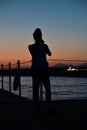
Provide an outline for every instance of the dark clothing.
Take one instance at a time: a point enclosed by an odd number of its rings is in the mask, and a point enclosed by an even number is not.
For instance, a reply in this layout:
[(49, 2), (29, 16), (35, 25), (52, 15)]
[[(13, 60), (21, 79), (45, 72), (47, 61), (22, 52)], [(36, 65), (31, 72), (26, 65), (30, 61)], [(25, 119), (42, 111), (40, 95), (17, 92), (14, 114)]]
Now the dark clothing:
[(51, 98), (51, 93), (50, 86), (50, 82), (48, 73), (48, 69), (32, 69), (32, 73), (33, 83), (33, 100), (37, 102), (39, 101), (39, 91), (40, 83), (43, 83), (44, 86), (46, 91), (46, 98), (47, 102), (50, 102)]
[(47, 45), (45, 44), (31, 44), (33, 45), (29, 45), (29, 49), (32, 56), (32, 68), (47, 68), (48, 66), (46, 59), (46, 54), (51, 55), (51, 53)]
[(37, 102), (39, 101), (39, 91), (40, 83), (43, 83), (46, 91), (46, 98), (47, 102), (50, 102), (51, 100), (51, 96), (50, 83), (48, 71), (48, 63), (46, 59), (46, 55), (47, 53), (50, 57), (51, 53), (47, 45), (45, 44), (40, 44), (36, 43), (38, 44), (34, 43), (36, 44), (29, 45), (29, 47), (28, 47), (32, 57), (32, 64), (31, 69), (32, 73), (33, 87), (33, 100)]

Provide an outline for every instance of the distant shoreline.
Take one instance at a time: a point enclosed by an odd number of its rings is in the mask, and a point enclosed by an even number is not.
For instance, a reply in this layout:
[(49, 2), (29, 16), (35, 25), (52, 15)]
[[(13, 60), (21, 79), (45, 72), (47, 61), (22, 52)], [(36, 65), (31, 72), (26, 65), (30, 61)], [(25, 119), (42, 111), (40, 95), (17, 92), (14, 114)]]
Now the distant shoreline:
[[(68, 71), (64, 68), (49, 68), (49, 76), (57, 76), (70, 77), (87, 77), (87, 71), (77, 70), (79, 71)], [(22, 76), (31, 76), (31, 69), (29, 68), (25, 68), (27, 69), (20, 69), (19, 73), (17, 69), (7, 70), (9, 69), (0, 70), (0, 76), (3, 76), (1, 75), (6, 76), (14, 76), (18, 74), (20, 74)]]

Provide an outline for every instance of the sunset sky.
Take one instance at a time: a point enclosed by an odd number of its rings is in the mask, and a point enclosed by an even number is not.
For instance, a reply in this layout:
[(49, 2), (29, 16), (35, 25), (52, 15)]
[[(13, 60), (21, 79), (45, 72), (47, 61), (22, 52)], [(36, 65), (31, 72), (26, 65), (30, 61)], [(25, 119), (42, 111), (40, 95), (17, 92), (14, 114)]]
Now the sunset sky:
[(43, 38), (48, 45), (52, 52), (52, 56), (49, 58), (54, 59), (60, 59), (67, 60), (65, 59), (76, 60), (87, 60), (87, 0), (0, 0), (0, 64), (3, 63), (15, 62), (19, 59), (22, 61), (26, 61), (31, 60), (31, 57), (29, 52), (28, 51), (28, 45), (34, 43), (33, 37), (32, 35), (34, 31), (37, 27), (41, 28), (43, 33)]

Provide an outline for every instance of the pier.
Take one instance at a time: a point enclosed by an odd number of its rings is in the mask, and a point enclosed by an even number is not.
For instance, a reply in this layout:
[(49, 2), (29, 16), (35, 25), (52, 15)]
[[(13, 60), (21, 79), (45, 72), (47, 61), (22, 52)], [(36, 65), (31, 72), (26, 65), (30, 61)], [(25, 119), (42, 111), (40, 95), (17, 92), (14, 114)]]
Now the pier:
[(56, 129), (63, 130), (68, 130), (66, 129), (73, 130), (86, 129), (87, 127), (87, 100), (60, 100), (52, 101), (49, 110), (45, 101), (40, 104), (40, 109), (38, 112), (37, 105), (31, 101), (27, 99), (11, 93), (7, 91), (0, 89), (0, 130), (29, 130), (27, 129), (32, 130), (36, 129), (39, 130), (58, 130)]
[[(37, 104), (33, 103), (33, 101), (28, 99), (21, 96), (21, 82), (20, 84), (18, 90), (19, 88), (19, 94), (17, 95), (13, 93), (12, 92), (11, 76), (12, 76), (10, 72), (11, 70), (11, 65), (9, 62), (9, 76), (8, 74), (9, 84), (8, 82), (9, 87), (8, 90), (5, 90), (4, 87), (4, 80), (3, 69), (3, 65), (0, 67), (2, 68), (1, 79), (0, 98), (0, 130), (35, 130), (33, 129), (40, 130), (68, 130), (66, 129), (72, 130), (87, 129), (87, 99), (69, 100), (53, 100), (50, 105), (50, 107), (48, 107), (45, 101), (41, 101), (40, 104), (39, 108), (38, 110)], [(17, 65), (17, 73), (21, 74), (20, 73), (20, 63), (18, 60)]]

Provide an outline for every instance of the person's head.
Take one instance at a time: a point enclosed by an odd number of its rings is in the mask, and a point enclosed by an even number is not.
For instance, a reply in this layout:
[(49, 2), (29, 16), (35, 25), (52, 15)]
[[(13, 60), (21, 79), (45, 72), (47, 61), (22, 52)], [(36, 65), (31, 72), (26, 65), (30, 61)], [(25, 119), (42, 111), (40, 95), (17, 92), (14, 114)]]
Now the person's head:
[(41, 42), (42, 40), (42, 33), (40, 28), (36, 28), (33, 34), (33, 39), (34, 37), (35, 42)]

